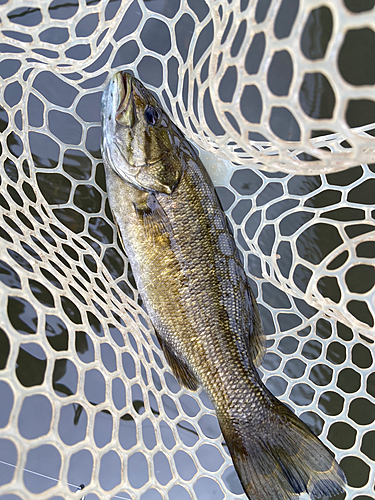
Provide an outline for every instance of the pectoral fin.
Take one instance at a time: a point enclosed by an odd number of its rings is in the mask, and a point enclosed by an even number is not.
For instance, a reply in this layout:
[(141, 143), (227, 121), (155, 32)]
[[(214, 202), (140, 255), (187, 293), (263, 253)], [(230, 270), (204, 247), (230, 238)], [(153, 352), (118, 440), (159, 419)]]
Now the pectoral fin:
[(199, 383), (195, 376), (191, 370), (185, 362), (177, 358), (168, 345), (160, 336), (157, 332), (156, 334), (158, 339), (167, 361), (172, 370), (173, 373), (180, 385), (181, 385), (193, 391), (197, 390)]
[(145, 193), (148, 197), (143, 197), (138, 200), (133, 201), (133, 205), (138, 215), (142, 221), (146, 236), (155, 242), (158, 237), (165, 234), (171, 237), (173, 233), (171, 224), (165, 212), (158, 202), (154, 194)]

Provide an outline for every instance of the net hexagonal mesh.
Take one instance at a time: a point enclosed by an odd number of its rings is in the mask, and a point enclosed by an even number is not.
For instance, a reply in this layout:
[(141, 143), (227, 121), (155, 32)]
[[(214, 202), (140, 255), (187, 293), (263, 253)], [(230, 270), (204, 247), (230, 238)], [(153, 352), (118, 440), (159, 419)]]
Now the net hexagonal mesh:
[(303, 419), (336, 455), (348, 478), (346, 498), (374, 499), (375, 469), (375, 374), (373, 348), (374, 328), (374, 189), (374, 121), (374, 3), (332, 0), (184, 1), (141, 0), (71, 1), (1, 1), (0, 75), (2, 79), (0, 117), (1, 134), (0, 315), (0, 493), (1, 499), (124, 498), (151, 500), (245, 498), (221, 435), (212, 406), (203, 391), (193, 393), (179, 387), (166, 364), (139, 295), (110, 212), (100, 151), (100, 99), (107, 77), (119, 69), (128, 69), (153, 90), (187, 136), (203, 147), (202, 156), (212, 176), (232, 227), (262, 313), (268, 348), (261, 370), (265, 384)]

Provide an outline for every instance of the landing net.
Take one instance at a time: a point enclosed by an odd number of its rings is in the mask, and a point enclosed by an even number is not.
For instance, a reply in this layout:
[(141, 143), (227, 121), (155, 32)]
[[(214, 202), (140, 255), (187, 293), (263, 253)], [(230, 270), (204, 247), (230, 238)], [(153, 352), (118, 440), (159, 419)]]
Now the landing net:
[(83, 498), (87, 500), (125, 498), (148, 500), (245, 499), (220, 432), (214, 411), (204, 392), (192, 393), (179, 387), (166, 364), (137, 291), (128, 261), (118, 238), (108, 202), (100, 146), (100, 98), (107, 79), (121, 68), (130, 71), (153, 90), (180, 128), (202, 149), (202, 154), (231, 223), (262, 314), (268, 348), (261, 369), (267, 388), (292, 407), (334, 453), (348, 477), (347, 499), (374, 500), (375, 450), (374, 282), (375, 118), (374, 83), (375, 18), (372, 0), (258, 0), (92, 1), (0, 1), (0, 28), (0, 164), (0, 498), (5, 500)]

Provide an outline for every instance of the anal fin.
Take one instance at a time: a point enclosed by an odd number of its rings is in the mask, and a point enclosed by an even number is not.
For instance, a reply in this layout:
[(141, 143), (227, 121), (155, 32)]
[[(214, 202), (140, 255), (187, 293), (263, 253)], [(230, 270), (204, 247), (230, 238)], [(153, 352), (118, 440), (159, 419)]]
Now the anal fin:
[(160, 336), (156, 331), (157, 337), (167, 361), (171, 369), (179, 384), (193, 391), (197, 390), (200, 384), (191, 370), (184, 361), (177, 358), (168, 345)]

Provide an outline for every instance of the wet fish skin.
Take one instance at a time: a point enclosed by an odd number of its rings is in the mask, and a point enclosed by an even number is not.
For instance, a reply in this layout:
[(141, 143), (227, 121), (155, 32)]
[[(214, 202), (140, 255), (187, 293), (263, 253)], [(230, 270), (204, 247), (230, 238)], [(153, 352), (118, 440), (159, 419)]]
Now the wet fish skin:
[(106, 173), (108, 195), (140, 293), (146, 306), (167, 360), (180, 383), (193, 390), (202, 385), (214, 405), (222, 431), (246, 494), (253, 500), (285, 500), (307, 491), (312, 498), (341, 493), (346, 482), (344, 474), (327, 449), (292, 411), (273, 396), (261, 382), (256, 367), (263, 354), (264, 337), (257, 306), (244, 273), (233, 238), (209, 177), (194, 150), (177, 127), (173, 124), (149, 91), (135, 78), (124, 72), (114, 76), (103, 93), (102, 104), (102, 150)]

